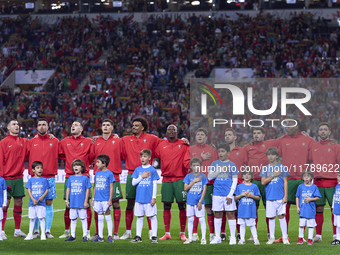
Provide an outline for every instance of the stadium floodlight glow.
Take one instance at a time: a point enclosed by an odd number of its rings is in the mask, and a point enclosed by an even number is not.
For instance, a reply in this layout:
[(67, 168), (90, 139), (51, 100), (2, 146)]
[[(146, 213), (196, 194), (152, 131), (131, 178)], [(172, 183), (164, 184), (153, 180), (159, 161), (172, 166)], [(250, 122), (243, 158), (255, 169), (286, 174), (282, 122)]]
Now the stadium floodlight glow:
[(200, 2), (198, 1), (194, 1), (190, 4), (195, 6), (200, 5)]

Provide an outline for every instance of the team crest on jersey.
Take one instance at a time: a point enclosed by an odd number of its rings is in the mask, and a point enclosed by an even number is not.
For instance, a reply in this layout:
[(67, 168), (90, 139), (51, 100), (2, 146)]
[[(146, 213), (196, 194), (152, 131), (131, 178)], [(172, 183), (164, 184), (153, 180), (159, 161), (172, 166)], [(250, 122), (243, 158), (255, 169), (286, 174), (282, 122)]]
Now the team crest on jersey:
[(142, 140), (144, 141), (145, 144), (147, 140), (146, 139)]
[(21, 145), (22, 146), (23, 146), (22, 142)]
[(79, 144), (82, 146), (83, 146), (83, 143)]
[(305, 146), (305, 143), (302, 143), (303, 146)]
[(238, 157), (239, 153), (239, 152), (237, 152), (236, 154)]
[(265, 148), (265, 146), (266, 145), (262, 144), (263, 148)]
[(114, 142), (116, 141), (112, 141), (112, 144), (116, 143)]
[(178, 147), (181, 148), (181, 145), (179, 143)]
[(52, 147), (52, 143), (50, 143), (50, 147)]
[(332, 149), (328, 148), (328, 152), (332, 151), (330, 150)]

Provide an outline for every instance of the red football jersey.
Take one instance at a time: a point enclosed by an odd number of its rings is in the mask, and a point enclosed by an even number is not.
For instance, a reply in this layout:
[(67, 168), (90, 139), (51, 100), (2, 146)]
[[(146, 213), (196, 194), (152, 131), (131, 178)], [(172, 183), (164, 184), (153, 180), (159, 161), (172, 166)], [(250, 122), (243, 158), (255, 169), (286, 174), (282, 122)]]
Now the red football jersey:
[(188, 174), (188, 170), (190, 167), (190, 145), (185, 145), (183, 141), (177, 138), (174, 142), (169, 142), (171, 141), (165, 140), (159, 144), (155, 151), (155, 157), (161, 158), (161, 169), (163, 178), (162, 182), (174, 182), (183, 179)]
[(128, 174), (132, 174), (136, 168), (142, 165), (140, 158), (140, 152), (144, 149), (150, 149), (152, 153), (152, 156), (150, 160), (150, 163), (152, 166), (153, 158), (155, 158), (154, 152), (156, 148), (160, 142), (164, 141), (165, 140), (159, 138), (156, 136), (149, 134), (142, 133), (138, 139), (135, 135), (131, 136), (126, 136), (122, 138), (123, 144), (123, 152), (122, 154), (125, 161), (125, 166), (128, 171)]
[(330, 139), (324, 141), (320, 141), (312, 145), (309, 151), (309, 159), (314, 165), (314, 169), (309, 168), (314, 172), (314, 184), (320, 187), (335, 187), (337, 184), (337, 173), (340, 169), (339, 170), (340, 158), (340, 145), (337, 144), (329, 145)]
[(73, 136), (67, 137), (63, 139), (60, 143), (61, 145), (61, 154), (60, 158), (65, 160), (65, 168), (66, 178), (67, 178), (72, 175), (74, 175), (74, 173), (71, 167), (72, 163), (75, 159), (80, 159), (84, 161), (86, 168), (84, 175), (89, 176), (90, 154), (90, 149), (92, 140), (90, 138), (86, 138), (80, 135), (76, 138)]
[(304, 136), (304, 135), (300, 133), (296, 135), (287, 136), (281, 140), (278, 146), (279, 151), (282, 158), (282, 164), (287, 167), (290, 174), (288, 179), (291, 180), (301, 179), (301, 172), (307, 167), (304, 165), (309, 163), (309, 151), (312, 146), (316, 141), (312, 138), (308, 136)]
[(230, 151), (230, 154), (227, 159), (234, 163), (237, 167), (239, 172), (238, 178), (239, 176), (238, 183), (239, 184), (243, 182), (243, 181), (241, 178), (241, 174), (244, 169), (245, 164), (247, 163), (246, 152), (244, 149), (236, 145), (234, 149)]
[[(202, 161), (202, 171), (207, 177), (209, 172), (208, 170), (209, 165), (210, 166), (212, 162), (219, 159), (217, 151), (209, 145), (205, 144), (201, 145), (200, 144), (196, 144), (196, 145), (190, 147), (190, 152), (191, 160), (193, 157), (197, 157), (201, 159)], [(211, 155), (210, 159), (204, 161), (201, 155), (203, 153), (208, 153), (209, 151)], [(214, 181), (215, 180), (212, 180), (208, 182), (208, 185), (212, 185)]]
[(30, 176), (34, 176), (32, 169), (32, 163), (35, 161), (39, 161), (43, 163), (43, 170), (42, 177), (49, 178), (55, 177), (58, 173), (58, 157), (59, 153), (63, 153), (60, 150), (59, 140), (56, 138), (50, 139), (48, 134), (42, 136), (38, 133), (38, 137), (29, 140), (29, 144), (28, 148), (29, 152), (29, 163), (28, 167)]
[(6, 179), (16, 179), (23, 178), (23, 173), (25, 169), (24, 163), (28, 158), (28, 140), (20, 137), (8, 134), (0, 143), (0, 155), (1, 165), (0, 176)]
[(101, 136), (99, 136), (95, 143), (91, 146), (91, 150), (90, 159), (91, 163), (94, 159), (95, 163), (94, 170), (94, 174), (99, 171), (98, 167), (96, 165), (96, 157), (101, 154), (105, 154), (109, 156), (110, 157), (110, 161), (107, 167), (113, 174), (114, 172), (115, 180), (116, 181), (120, 181), (119, 174), (123, 173), (122, 172), (122, 166), (121, 161), (123, 146), (123, 142), (121, 139), (117, 138), (113, 138), (113, 135), (111, 134), (107, 141)]

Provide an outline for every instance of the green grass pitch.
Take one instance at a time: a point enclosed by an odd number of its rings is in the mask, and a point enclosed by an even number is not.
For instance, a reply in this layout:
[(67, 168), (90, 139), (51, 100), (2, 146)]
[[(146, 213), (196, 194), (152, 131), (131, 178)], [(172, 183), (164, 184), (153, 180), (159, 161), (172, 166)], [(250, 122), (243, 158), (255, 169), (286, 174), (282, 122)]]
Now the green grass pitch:
[[(280, 244), (266, 245), (266, 240), (267, 236), (266, 231), (265, 212), (262, 206), (259, 211), (259, 220), (258, 233), (261, 246), (254, 246), (253, 242), (247, 242), (242, 246), (236, 245), (230, 247), (227, 241), (217, 245), (200, 245), (198, 242), (187, 245), (183, 245), (179, 238), (179, 220), (177, 204), (173, 204), (172, 213), (171, 230), (172, 240), (161, 241), (157, 244), (151, 244), (147, 237), (148, 233), (147, 222), (145, 218), (142, 236), (144, 242), (132, 244), (127, 240), (118, 240), (113, 243), (83, 243), (81, 238), (82, 234), (81, 224), (78, 219), (76, 235), (77, 241), (68, 243), (58, 238), (64, 231), (63, 211), (65, 207), (65, 203), (62, 198), (63, 190), (63, 184), (57, 184), (57, 193), (58, 197), (54, 202), (54, 218), (51, 231), (55, 238), (44, 241), (37, 239), (29, 241), (24, 241), (24, 238), (13, 238), (14, 222), (12, 213), (13, 201), (11, 203), (6, 224), (6, 232), (8, 239), (0, 243), (0, 254), (106, 254), (110, 253), (115, 254), (198, 254), (202, 252), (202, 254), (215, 254), (219, 253), (236, 254), (322, 254), (332, 254), (340, 252), (340, 246), (331, 246), (332, 236), (331, 213), (329, 206), (325, 211), (325, 220), (323, 230), (323, 241), (310, 246), (306, 244), (298, 245), (296, 243), (298, 235), (298, 216), (294, 206), (291, 207), (291, 218), (289, 226), (289, 233), (291, 244), (287, 245)], [(160, 186), (159, 184), (157, 201), (158, 213), (158, 237), (162, 237), (164, 233), (163, 214), (163, 206), (161, 202), (160, 191)], [(28, 195), (24, 198), (23, 215), (21, 229), (27, 234), (29, 225), (29, 220), (27, 216), (28, 208)], [(125, 214), (126, 200), (121, 200), (122, 215), (119, 232), (120, 236), (125, 232)], [(281, 237), (278, 219), (276, 222), (276, 237)], [(107, 237), (106, 222), (104, 222), (104, 241)], [(250, 230), (247, 226), (246, 233), (246, 239), (250, 237)], [(95, 233), (94, 219), (91, 228), (91, 234)], [(135, 219), (132, 228), (132, 235), (135, 236)], [(124, 194), (125, 186), (123, 183), (122, 188)], [(304, 237), (307, 239), (307, 229)], [(227, 234), (229, 230), (227, 224)]]

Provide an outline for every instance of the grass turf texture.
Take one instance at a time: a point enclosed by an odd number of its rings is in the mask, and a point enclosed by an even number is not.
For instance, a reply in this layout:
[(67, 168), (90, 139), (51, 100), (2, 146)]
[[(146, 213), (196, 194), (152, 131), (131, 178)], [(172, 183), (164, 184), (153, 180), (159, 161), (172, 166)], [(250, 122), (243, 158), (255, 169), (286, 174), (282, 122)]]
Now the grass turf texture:
[[(58, 198), (54, 201), (54, 218), (51, 231), (56, 238), (43, 241), (36, 239), (29, 241), (24, 241), (24, 238), (15, 238), (13, 235), (14, 231), (13, 208), (13, 201), (11, 201), (11, 205), (8, 212), (8, 218), (5, 229), (8, 239), (0, 242), (0, 254), (91, 254), (89, 253), (102, 254), (112, 253), (119, 254), (197, 254), (200, 252), (214, 254), (220, 253), (237, 254), (325, 254), (336, 253), (340, 251), (340, 246), (331, 246), (332, 236), (331, 211), (327, 205), (324, 215), (323, 241), (309, 246), (305, 243), (301, 245), (296, 244), (298, 236), (298, 216), (295, 209), (295, 206), (291, 206), (291, 218), (289, 226), (290, 245), (276, 244), (270, 245), (266, 245), (267, 234), (264, 209), (261, 205), (259, 212), (259, 219), (258, 234), (261, 246), (254, 246), (253, 242), (246, 241), (245, 245), (239, 245), (229, 246), (228, 242), (222, 242), (222, 244), (214, 245), (209, 245), (209, 229), (207, 224), (207, 235), (208, 245), (202, 245), (198, 242), (186, 245), (179, 239), (180, 228), (179, 223), (179, 217), (177, 204), (173, 204), (172, 213), (171, 230), (172, 240), (161, 241), (157, 244), (152, 244), (148, 237), (148, 225), (145, 218), (144, 222), (142, 235), (143, 243), (130, 243), (130, 240), (117, 240), (112, 243), (83, 243), (81, 222), (78, 220), (77, 225), (76, 236), (77, 240), (74, 242), (67, 242), (63, 239), (57, 238), (64, 233), (64, 213), (65, 203), (62, 198), (63, 192), (63, 184), (57, 184), (57, 194)], [(160, 184), (158, 190), (157, 204), (158, 212), (158, 238), (164, 236), (163, 211), (163, 206), (160, 195)], [(23, 209), (23, 215), (21, 229), (23, 232), (28, 233), (29, 225), (29, 220), (27, 216), (28, 210), (28, 194), (25, 195)], [(119, 232), (120, 237), (125, 231), (125, 216), (126, 200), (121, 200), (122, 215)], [(281, 233), (278, 220), (276, 220), (276, 238), (280, 237)], [(132, 236), (135, 236), (136, 217), (135, 216), (132, 227)], [(104, 241), (106, 241), (107, 235), (106, 223), (104, 220)], [(95, 233), (94, 218), (91, 227), (91, 236)], [(246, 229), (246, 239), (250, 238), (250, 230), (248, 226)], [(227, 225), (226, 235), (229, 236), (228, 223)], [(125, 194), (125, 185), (122, 183), (122, 189)], [(307, 240), (307, 228), (304, 235)]]

